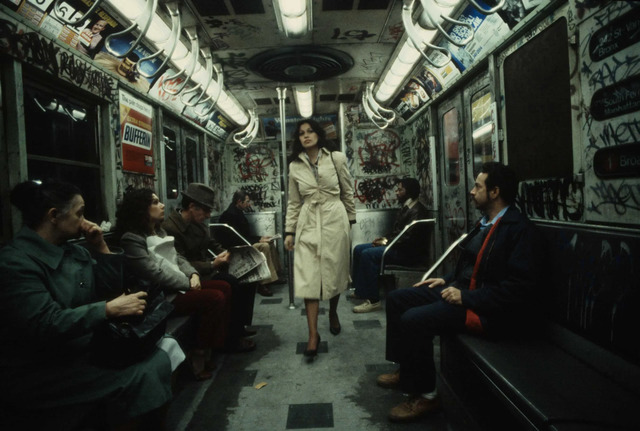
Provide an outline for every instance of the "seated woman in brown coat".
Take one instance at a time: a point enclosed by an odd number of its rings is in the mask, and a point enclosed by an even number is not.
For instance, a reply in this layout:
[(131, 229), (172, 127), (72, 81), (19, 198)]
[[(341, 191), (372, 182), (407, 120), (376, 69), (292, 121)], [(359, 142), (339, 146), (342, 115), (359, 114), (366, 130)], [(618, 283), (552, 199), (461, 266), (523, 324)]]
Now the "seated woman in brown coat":
[(243, 330), (242, 323), (230, 314), (232, 299), (230, 285), (226, 281), (212, 280), (201, 281), (199, 273), (175, 250), (173, 237), (167, 235), (160, 225), (164, 219), (164, 204), (160, 202), (156, 194), (151, 189), (135, 189), (126, 193), (117, 214), (116, 233), (125, 252), (125, 267), (130, 274), (137, 278), (161, 287), (167, 293), (175, 308), (175, 312), (182, 315), (197, 314), (199, 319), (196, 341), (196, 348), (190, 355), (195, 374), (198, 379), (210, 378), (212, 369), (216, 368), (211, 361), (211, 350), (240, 350), (239, 345), (246, 350), (256, 347), (248, 340), (240, 340), (233, 335), (238, 333), (236, 326)]

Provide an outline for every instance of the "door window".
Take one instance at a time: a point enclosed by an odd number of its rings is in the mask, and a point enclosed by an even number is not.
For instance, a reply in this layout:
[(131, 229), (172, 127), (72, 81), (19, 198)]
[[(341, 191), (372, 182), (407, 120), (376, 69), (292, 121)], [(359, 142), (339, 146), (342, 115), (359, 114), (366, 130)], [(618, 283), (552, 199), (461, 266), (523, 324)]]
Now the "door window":
[(445, 150), (445, 179), (448, 185), (453, 186), (460, 184), (460, 173), (459, 130), (458, 111), (455, 107), (443, 114), (442, 126)]

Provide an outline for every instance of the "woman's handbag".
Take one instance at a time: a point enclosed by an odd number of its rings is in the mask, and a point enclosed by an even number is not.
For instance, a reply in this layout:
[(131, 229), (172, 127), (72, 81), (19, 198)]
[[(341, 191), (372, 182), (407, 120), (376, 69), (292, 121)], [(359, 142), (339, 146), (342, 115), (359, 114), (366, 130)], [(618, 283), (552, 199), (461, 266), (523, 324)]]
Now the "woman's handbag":
[(121, 318), (109, 320), (95, 331), (92, 340), (92, 355), (95, 362), (107, 366), (121, 367), (142, 360), (155, 350), (156, 344), (163, 336), (165, 332), (167, 319), (174, 307), (171, 303), (167, 302), (161, 289), (141, 280), (136, 280), (137, 289), (127, 291), (128, 294), (143, 290), (147, 292), (147, 306), (143, 315), (127, 316)]

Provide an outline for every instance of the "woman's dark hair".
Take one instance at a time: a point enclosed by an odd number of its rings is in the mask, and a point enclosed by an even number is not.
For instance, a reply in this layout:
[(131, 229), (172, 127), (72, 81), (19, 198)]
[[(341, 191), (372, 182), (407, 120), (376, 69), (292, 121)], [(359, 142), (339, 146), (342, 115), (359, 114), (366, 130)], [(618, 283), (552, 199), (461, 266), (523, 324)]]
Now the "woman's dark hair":
[(152, 233), (149, 223), (149, 208), (152, 204), (154, 191), (147, 188), (135, 189), (125, 192), (123, 200), (116, 213), (116, 223), (115, 236), (119, 240), (125, 232), (132, 232), (141, 235), (146, 236)]
[(408, 197), (412, 199), (418, 199), (420, 192), (420, 184), (416, 179), (412, 178), (404, 178), (399, 181), (403, 186), (405, 190)]
[(509, 205), (514, 203), (517, 194), (518, 184), (517, 176), (513, 170), (499, 162), (487, 162), (482, 165), (480, 172), (488, 174), (485, 183), (487, 192), (496, 187), (500, 188), (500, 197)]
[(56, 180), (46, 180), (42, 182), (28, 181), (19, 184), (15, 186), (10, 195), (10, 202), (20, 210), (25, 225), (31, 228), (35, 228), (41, 224), (45, 215), (51, 208), (55, 208), (62, 214), (67, 213), (70, 209), (74, 197), (81, 194), (80, 189), (74, 185)]
[(304, 119), (297, 122), (292, 135), (292, 152), (287, 161), (290, 163), (298, 159), (299, 154), (303, 152), (304, 149), (300, 141), (299, 134), (300, 128), (303, 124), (308, 123), (313, 131), (318, 135), (318, 143), (317, 145), (319, 149), (325, 147), (330, 151), (336, 151), (337, 149), (332, 141), (327, 139), (325, 130), (317, 121), (310, 119)]

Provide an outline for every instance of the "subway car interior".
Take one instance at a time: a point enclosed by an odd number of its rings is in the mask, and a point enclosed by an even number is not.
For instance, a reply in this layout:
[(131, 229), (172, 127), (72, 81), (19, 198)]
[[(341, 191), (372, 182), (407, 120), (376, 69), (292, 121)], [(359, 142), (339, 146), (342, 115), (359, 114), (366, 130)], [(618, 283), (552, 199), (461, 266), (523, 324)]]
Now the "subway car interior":
[[(640, 1), (589, 0), (0, 0), (0, 247), (7, 247), (24, 224), (20, 212), (9, 202), (12, 189), (25, 181), (61, 180), (78, 186), (85, 201), (84, 216), (99, 225), (109, 246), (117, 246), (114, 233), (118, 209), (129, 189), (151, 188), (164, 205), (165, 218), (180, 209), (189, 183), (203, 183), (215, 191), (209, 220), (212, 235), (229, 228), (218, 220), (241, 190), (249, 196), (250, 206), (244, 209), (252, 235), (274, 237), (275, 252), (282, 264), (268, 296), (256, 293), (248, 330), (256, 350), (242, 353), (215, 351), (211, 376), (198, 381), (184, 361), (171, 373), (171, 399), (163, 422), (166, 430), (280, 430), (311, 429), (360, 430), (640, 430), (640, 322), (640, 81)], [(386, 297), (396, 290), (410, 288), (431, 268), (439, 277), (453, 271), (461, 251), (450, 246), (483, 217), (469, 197), (481, 168), (486, 162), (500, 162), (515, 170), (519, 183), (513, 207), (533, 222), (545, 247), (545, 263), (535, 270), (543, 281), (535, 288), (534, 333), (502, 340), (463, 332), (434, 337), (434, 350), (439, 408), (408, 424), (388, 421), (388, 410), (407, 399), (405, 393), (376, 386), (377, 375), (398, 369), (385, 355), (387, 333)], [(426, 229), (406, 229), (401, 235), (419, 235), (429, 254), (412, 266), (382, 264), (377, 280), (382, 306), (365, 314), (352, 311), (360, 302), (347, 287), (336, 306), (342, 331), (335, 336), (329, 301), (319, 302), (317, 355), (308, 360), (306, 301), (294, 293), (294, 253), (284, 243), (293, 172), (288, 160), (302, 119), (314, 119), (345, 159), (352, 181), (355, 221), (349, 233), (350, 249), (390, 233), (403, 204), (397, 190), (405, 177), (419, 182), (419, 200), (426, 209)], [(166, 329), (187, 352), (194, 319), (169, 318)], [(10, 388), (0, 384), (0, 420), (31, 414), (28, 407), (13, 405)], [(106, 430), (104, 423), (88, 417), (55, 429)], [(21, 330), (3, 317), (0, 334)], [(7, 298), (13, 282), (5, 280), (0, 298)]]

